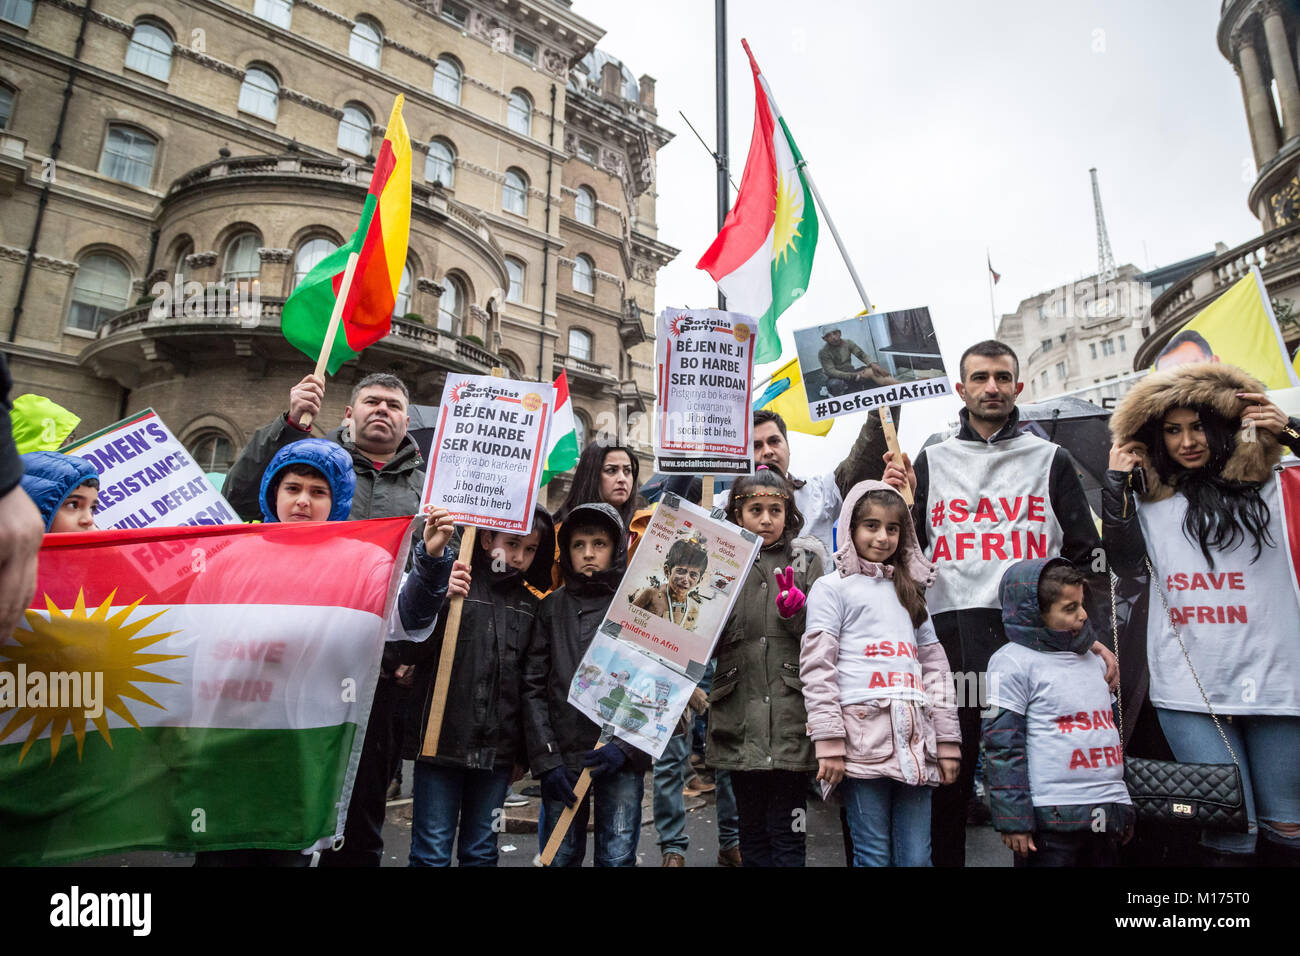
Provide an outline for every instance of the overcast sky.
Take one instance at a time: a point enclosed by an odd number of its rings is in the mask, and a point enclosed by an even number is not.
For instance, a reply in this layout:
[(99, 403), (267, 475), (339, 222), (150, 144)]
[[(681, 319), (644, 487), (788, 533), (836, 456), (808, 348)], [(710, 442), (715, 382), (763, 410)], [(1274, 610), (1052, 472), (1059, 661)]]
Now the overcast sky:
[[(728, 5), (730, 169), (739, 183), (753, 126), (754, 90), (740, 38), (747, 38), (878, 310), (929, 305), (950, 370), (966, 346), (993, 333), (984, 250), (1003, 277), (996, 290), (998, 312), (1013, 312), (1022, 299), (1097, 271), (1096, 238), (1088, 169), (1096, 165), (1115, 260), (1150, 269), (1209, 251), (1217, 240), (1234, 247), (1261, 232), (1245, 203), (1254, 168), (1238, 79), (1214, 43), (1220, 0), (1037, 0), (878, 2), (732, 0)], [(608, 31), (599, 45), (640, 75), (654, 75), (659, 123), (678, 135), (658, 156), (658, 237), (683, 251), (659, 276), (656, 307), (716, 305), (716, 285), (694, 265), (716, 233), (714, 162), (677, 114), (681, 109), (711, 145), (715, 134), (713, 4), (707, 0), (660, 0), (653, 4), (575, 0), (574, 10)], [(852, 315), (861, 305), (824, 221), (807, 294), (781, 317), (786, 358), (794, 355), (788, 329)], [(913, 454), (927, 435), (956, 417), (957, 398), (940, 398), (906, 406), (900, 438)], [(809, 456), (828, 467), (848, 447), (862, 422), (860, 416), (838, 423), (826, 439), (792, 435), (795, 473)]]

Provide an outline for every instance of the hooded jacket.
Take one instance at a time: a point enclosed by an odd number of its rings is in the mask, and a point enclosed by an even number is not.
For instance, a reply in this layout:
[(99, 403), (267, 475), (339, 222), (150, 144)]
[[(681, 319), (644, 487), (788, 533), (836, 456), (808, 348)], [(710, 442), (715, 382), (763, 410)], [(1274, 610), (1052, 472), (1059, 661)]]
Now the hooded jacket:
[[(1048, 712), (1061, 734), (1080, 732), (1077, 746), (1088, 753), (1099, 749), (1083, 738), (1084, 726), (1101, 734), (1116, 731), (1109, 739), (1119, 741), (1104, 679), (1104, 666), (1089, 652), (1095, 638), (1094, 623), (1090, 618), (1079, 633), (1047, 628), (1037, 598), (1040, 577), (1051, 566), (1070, 563), (1061, 557), (1020, 561), (1005, 572), (999, 587), (1005, 629), (1009, 643), (1037, 653), (1030, 658), (1030, 668), (1039, 663), (1038, 654), (1071, 653), (1079, 658), (1078, 670), (1070, 670), (1071, 686), (1044, 686), (1055, 671), (1034, 669), (1025, 674), (1022, 657), (1010, 645), (998, 651), (990, 661), (989, 674), (991, 715), (982, 719), (984, 766), (994, 828), (1003, 833), (1025, 833), (1039, 830), (1072, 831), (1095, 829), (1098, 819), (1105, 821), (1106, 832), (1122, 832), (1131, 826), (1134, 818), (1126, 793), (1121, 800), (1082, 804), (1034, 805), (1031, 790), (1028, 745), (1030, 708), (1042, 708), (1051, 694), (1066, 696), (1065, 717)], [(998, 695), (1010, 697), (1019, 690), (1001, 686), (1004, 677), (1010, 682), (1013, 673), (1038, 695), (1029, 699), (1024, 714), (998, 705)], [(1123, 780), (1120, 747), (1111, 745), (1102, 757)], [(1051, 733), (1053, 738), (1073, 748), (1077, 741)], [(1105, 710), (1087, 706), (1089, 702), (1106, 701)], [(1082, 719), (1071, 723), (1070, 717), (1077, 714)], [(1065, 766), (1067, 754), (1057, 761)]]
[[(1131, 483), (1131, 473), (1108, 469), (1102, 488), (1103, 539), (1110, 568), (1121, 578), (1120, 590), (1136, 595), (1124, 620), (1117, 620), (1126, 745), (1139, 723), (1155, 728), (1155, 722), (1144, 720), (1143, 711), (1150, 692), (1148, 625), (1153, 595), (1145, 565), (1148, 550), (1136, 503), (1155, 504), (1172, 499), (1176, 489), (1160, 477), (1146, 455), (1141, 455), (1148, 493), (1138, 496)], [(1209, 407), (1228, 419), (1239, 419), (1253, 402), (1238, 397), (1237, 392), (1264, 392), (1266, 387), (1241, 369), (1223, 363), (1197, 363), (1147, 375), (1126, 394), (1110, 418), (1112, 442), (1119, 444), (1149, 436), (1169, 410), (1182, 407)], [(1300, 422), (1291, 419), (1280, 440), (1266, 429), (1256, 428), (1252, 436), (1241, 430), (1221, 473), (1224, 479), (1261, 484), (1271, 481), (1285, 444), (1300, 453)], [(1144, 740), (1142, 752), (1159, 756), (1166, 747), (1161, 735), (1153, 730), (1149, 744)], [(1106, 643), (1111, 643), (1108, 605), (1103, 623)], [(1183, 535), (1181, 524), (1168, 533)]]
[(23, 470), (21, 485), (39, 509), (48, 534), (59, 509), (72, 492), (88, 481), (93, 481), (97, 488), (99, 475), (94, 466), (84, 458), (47, 451), (36, 451), (21, 455)]
[[(889, 778), (914, 786), (940, 784), (939, 758), (960, 759), (961, 738), (947, 658), (928, 618), (917, 628), (898, 600), (893, 581), (895, 566), (862, 559), (852, 541), (852, 512), (864, 494), (882, 490), (896, 497), (905, 517), (898, 544), (900, 562), (923, 589), (933, 583), (936, 567), (922, 556), (911, 518), (900, 494), (881, 481), (864, 481), (851, 488), (838, 519), (835, 571), (814, 583), (808, 602), (807, 628), (800, 653), (800, 672), (807, 711), (807, 731), (819, 758), (844, 757), (846, 775), (856, 778)], [(877, 688), (877, 680), (866, 681), (868, 670), (873, 678), (881, 676), (863, 659), (889, 660), (889, 653), (897, 653), (897, 670), (911, 678), (915, 672), (905, 663), (913, 654), (921, 672), (921, 686), (901, 691), (895, 683)]]
[(264, 522), (278, 522), (276, 503), (269, 494), (276, 485), (276, 480), (284, 469), (295, 464), (307, 465), (319, 471), (330, 484), (332, 500), (328, 521), (346, 520), (351, 509), (356, 485), (356, 478), (349, 455), (336, 443), (323, 439), (310, 438), (297, 441), (280, 449), (273, 457), (263, 474), (259, 491), (259, 503)]
[(444, 715), (435, 758), (421, 755), (445, 633), (446, 617), (441, 618), (429, 642), (406, 646), (403, 662), (417, 665), (411, 698), (418, 711), (408, 722), (403, 757), (446, 767), (485, 769), (511, 769), (515, 764), (526, 764), (522, 698), (522, 668), (540, 602), (528, 585), (545, 591), (550, 585), (554, 533), (550, 514), (539, 505), (535, 507), (533, 528), (540, 534), (533, 562), (524, 573), (513, 569), (503, 573), (493, 571), (493, 558), (479, 539), (471, 559), (471, 592), (464, 600)]
[[(626, 567), (626, 535), (617, 510), (603, 502), (575, 506), (558, 531), (560, 564), (563, 584), (542, 600), (524, 662), (523, 677), (524, 731), (529, 765), (535, 777), (562, 765), (578, 773), (582, 768), (582, 754), (596, 745), (602, 728), (567, 701), (572, 679), (614, 597)], [(574, 528), (594, 524), (608, 530), (615, 544), (610, 567), (589, 577), (575, 572), (570, 561), (568, 548)], [(609, 742), (627, 754), (626, 769), (643, 773), (652, 765), (648, 754), (616, 737)]]
[[(0, 429), (0, 497), (8, 493), (19, 484), (23, 472), (23, 468), (16, 449), (12, 430)], [(0, 353), (0, 400), (7, 411), (11, 407), (9, 395), (12, 385), (12, 381), (4, 354)]]

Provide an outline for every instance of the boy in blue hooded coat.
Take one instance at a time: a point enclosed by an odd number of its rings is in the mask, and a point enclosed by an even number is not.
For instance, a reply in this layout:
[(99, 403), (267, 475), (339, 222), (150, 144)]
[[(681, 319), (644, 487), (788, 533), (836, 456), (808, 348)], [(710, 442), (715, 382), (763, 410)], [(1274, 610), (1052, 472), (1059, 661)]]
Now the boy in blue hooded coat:
[[(346, 521), (351, 507), (356, 479), (351, 457), (339, 444), (323, 439), (305, 439), (287, 445), (275, 454), (263, 475), (258, 500), (265, 522)], [(447, 545), (455, 527), (449, 514), (441, 508), (429, 513), (422, 536), (413, 549), (411, 568), (402, 581), (397, 604), (397, 621), (390, 622), (389, 641), (424, 641), (432, 632), (445, 598), (455, 553)], [(303, 866), (311, 863), (312, 856), (295, 851), (249, 849), (196, 853), (195, 866)], [(354, 812), (356, 790), (348, 813)]]
[(93, 465), (87, 459), (51, 451), (36, 451), (21, 455), (24, 472), (20, 484), (40, 510), (47, 534), (95, 530), (94, 517), (97, 510), (99, 476)]
[(1084, 609), (1084, 575), (1063, 557), (1021, 561), (1007, 569), (999, 586), (1004, 625), (1009, 642), (992, 655), (988, 667), (988, 711), (983, 720), (982, 741), (993, 823), (1015, 855), (1014, 866), (1112, 866), (1118, 863), (1118, 846), (1130, 838), (1135, 816), (1123, 779), (1123, 755), (1102, 660), (1089, 651), (1095, 639)]

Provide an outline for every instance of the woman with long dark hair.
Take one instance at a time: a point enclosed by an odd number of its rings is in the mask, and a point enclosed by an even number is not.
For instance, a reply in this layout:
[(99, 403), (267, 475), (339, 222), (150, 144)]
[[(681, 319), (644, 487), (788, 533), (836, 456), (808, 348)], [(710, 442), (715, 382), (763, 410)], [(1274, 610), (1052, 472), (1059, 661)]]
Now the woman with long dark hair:
[[(638, 510), (636, 506), (640, 489), (638, 460), (630, 448), (608, 438), (596, 438), (585, 447), (575, 468), (573, 480), (566, 498), (554, 514), (556, 534), (570, 512), (579, 505), (604, 502), (615, 508), (627, 531), (627, 555), (630, 560), (649, 521), (652, 509)], [(558, 561), (559, 553), (557, 545), (553, 575), (553, 588), (561, 585)]]
[[(1208, 863), (1245, 864), (1258, 848), (1261, 863), (1300, 865), (1300, 600), (1289, 562), (1278, 471), (1282, 443), (1300, 449), (1300, 421), (1290, 419), (1268, 399), (1261, 384), (1236, 367), (1202, 362), (1148, 375), (1121, 401), (1110, 421), (1113, 444), (1103, 495), (1103, 539), (1112, 569), (1123, 577), (1150, 574), (1144, 674), (1124, 682), (1126, 691), (1143, 684), (1175, 759), (1187, 762), (1239, 764), (1250, 821), (1249, 833), (1203, 832), (1200, 842)], [(1140, 703), (1125, 693), (1126, 720), (1135, 721)], [(1230, 754), (1212, 716), (1211, 707), (1231, 748)]]

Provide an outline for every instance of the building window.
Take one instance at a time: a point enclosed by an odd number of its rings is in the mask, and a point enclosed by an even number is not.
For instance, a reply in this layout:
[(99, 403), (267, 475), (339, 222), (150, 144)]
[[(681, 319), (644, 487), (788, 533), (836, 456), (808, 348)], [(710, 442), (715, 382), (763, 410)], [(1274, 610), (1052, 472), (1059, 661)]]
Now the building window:
[(1101, 341), (1102, 352), (1103, 356), (1109, 356), (1115, 353), (1114, 341), (1108, 338)]
[(1098, 357), (1096, 343), (1089, 343), (1090, 358), (1095, 360)]
[(523, 216), (527, 216), (527, 180), (520, 171), (512, 168), (506, 172), (502, 193), (503, 208), (507, 211)]
[(597, 160), (597, 153), (595, 147), (591, 144), (585, 141), (579, 140), (577, 148), (578, 155), (580, 159), (595, 166)]
[(1048, 382), (1048, 373), (1045, 369), (1041, 374), (1040, 381), (1040, 389), (1046, 389)]
[(286, 30), (290, 27), (293, 4), (292, 0), (255, 0), (254, 7), (254, 15)]
[(409, 263), (404, 266), (394, 304), (393, 317), (400, 318), (404, 316), (410, 311), (411, 295), (411, 269)]
[(1049, 338), (1041, 340), (1041, 349), (1045, 352), (1051, 349), (1053, 344), (1053, 340)]
[(239, 110), (265, 119), (273, 123), (277, 120), (279, 81), (266, 70), (251, 66), (247, 71), (241, 87), (238, 105)]
[(369, 155), (371, 150), (371, 139), (372, 119), (368, 111), (354, 104), (348, 104), (344, 109), (338, 132), (338, 148), (363, 157)]
[(127, 50), (125, 62), (126, 67), (164, 82), (169, 79), (173, 41), (170, 35), (158, 25), (143, 20), (135, 25)]
[(512, 130), (527, 136), (531, 135), (532, 107), (531, 99), (522, 90), (515, 90), (510, 94), (507, 113), (508, 126)]
[(466, 28), (468, 21), (468, 9), (462, 5), (451, 0), (444, 0), (441, 11), (442, 17), (462, 28)]
[(595, 225), (596, 217), (596, 200), (594, 192), (588, 187), (584, 186), (579, 188), (575, 200), (575, 210), (578, 221), (590, 225)]
[(349, 57), (363, 64), (375, 68), (379, 68), (382, 45), (382, 34), (377, 24), (366, 18), (358, 18), (351, 33), (349, 48)]
[(34, 5), (33, 0), (0, 0), (0, 19), (10, 22), (24, 28), (30, 25)]
[(1066, 363), (1061, 362), (1056, 364), (1057, 379), (1063, 381), (1066, 377), (1067, 372), (1066, 369)]
[(449, 102), (459, 105), (461, 92), (461, 70), (458, 64), (449, 57), (443, 56), (438, 58), (435, 69), (433, 89), (434, 95)]
[(144, 132), (127, 127), (111, 126), (108, 131), (99, 168), (100, 173), (113, 179), (146, 189), (151, 182), (156, 148), (156, 140)]
[(585, 449), (587, 442), (587, 436), (589, 432), (589, 427), (583, 415), (579, 413), (575, 412), (573, 416), (573, 422), (579, 450)]
[(188, 447), (191, 457), (205, 473), (227, 474), (235, 459), (233, 444), (228, 437), (220, 432), (212, 431), (204, 431), (190, 440)]
[(591, 259), (583, 254), (579, 254), (575, 259), (573, 271), (573, 287), (575, 291), (588, 294), (594, 294), (594, 265)]
[(524, 290), (524, 274), (525, 268), (523, 262), (507, 256), (505, 260), (509, 280), (506, 298), (507, 302), (523, 302)]
[(537, 46), (521, 36), (515, 35), (513, 43), (513, 50), (515, 55), (531, 63), (536, 62), (537, 52)]
[(72, 299), (67, 321), (68, 328), (95, 332), (105, 319), (126, 307), (130, 291), (130, 278), (128, 269), (118, 258), (103, 254), (93, 254), (80, 261), (73, 285)]
[(455, 152), (451, 144), (443, 140), (435, 139), (430, 142), (426, 161), (425, 174), (426, 181), (439, 183), (446, 188), (454, 188)]
[(591, 361), (592, 351), (592, 337), (590, 333), (579, 329), (571, 329), (569, 333), (568, 346), (569, 357), (587, 361)]
[(172, 259), (174, 266), (173, 272), (169, 279), (176, 277), (182, 287), (187, 278), (189, 270), (185, 259), (194, 252), (194, 243), (187, 237), (183, 237), (175, 245), (175, 253)]
[(7, 86), (0, 84), (0, 129), (9, 129), (12, 117), (14, 97), (14, 90)]
[(260, 272), (260, 257), (257, 253), (261, 243), (260, 237), (255, 232), (244, 232), (237, 236), (228, 244), (222, 272), (223, 281), (256, 278)]
[(458, 278), (449, 275), (444, 281), (444, 289), (439, 299), (438, 330), (452, 334), (457, 334), (457, 330), (461, 328), (464, 312), (465, 299), (464, 286)]
[(1121, 334), (1118, 337), (1119, 347), (1119, 351), (1122, 353), (1126, 351), (1125, 335)]
[(294, 260), (294, 283), (295, 288), (310, 271), (323, 259), (338, 248), (337, 244), (330, 239), (322, 237), (318, 237), (309, 240), (300, 246)]

